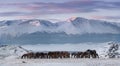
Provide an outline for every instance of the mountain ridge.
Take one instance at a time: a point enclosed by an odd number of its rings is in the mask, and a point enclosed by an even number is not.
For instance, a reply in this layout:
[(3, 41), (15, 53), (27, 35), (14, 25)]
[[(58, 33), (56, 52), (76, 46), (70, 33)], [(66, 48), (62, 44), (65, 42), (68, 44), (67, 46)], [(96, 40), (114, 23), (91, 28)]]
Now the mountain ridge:
[(48, 32), (65, 32), (67, 34), (77, 34), (92, 33), (115, 33), (119, 34), (120, 32), (120, 23), (111, 23), (106, 21), (96, 20), (90, 19), (86, 19), (81, 17), (77, 17), (73, 19), (72, 18), (71, 22), (64, 21), (62, 22), (53, 23), (47, 20), (32, 19), (30, 20), (14, 20), (4, 21), (0, 21), (0, 30), (1, 34), (0, 35), (3, 34), (9, 34), (13, 33), (15, 34), (22, 33), (20, 34), (25, 33), (33, 33), (38, 31), (43, 32), (41, 31), (45, 32), (43, 31)]
[(49, 22), (51, 21), (35, 19), (36, 20), (20, 20), (6, 21), (0, 22), (0, 43), (3, 44), (32, 44), (36, 44), (43, 43), (41, 44), (62, 43), (72, 43), (89, 42), (98, 42), (119, 41), (120, 37), (120, 23), (111, 23), (106, 21), (94, 20), (82, 18), (81, 17), (77, 17), (77, 18), (71, 20), (71, 22), (64, 21), (55, 23)]

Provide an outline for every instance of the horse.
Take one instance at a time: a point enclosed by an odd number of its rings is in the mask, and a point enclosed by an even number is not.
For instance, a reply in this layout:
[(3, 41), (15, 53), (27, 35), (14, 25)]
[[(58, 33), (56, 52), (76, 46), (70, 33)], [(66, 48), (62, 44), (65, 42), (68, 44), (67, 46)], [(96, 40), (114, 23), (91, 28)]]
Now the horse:
[(32, 52), (24, 54), (20, 57), (23, 59), (24, 58), (31, 58), (29, 59), (34, 58), (35, 58), (35, 54)]

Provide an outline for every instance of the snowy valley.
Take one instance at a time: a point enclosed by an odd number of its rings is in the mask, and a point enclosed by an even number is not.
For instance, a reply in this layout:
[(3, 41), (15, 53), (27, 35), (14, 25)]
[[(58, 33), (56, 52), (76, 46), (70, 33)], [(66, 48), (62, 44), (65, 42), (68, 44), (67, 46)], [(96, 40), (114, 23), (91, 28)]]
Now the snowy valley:
[[(120, 54), (120, 50), (119, 46), (118, 48), (115, 52), (117, 52), (118, 53), (115, 58), (109, 58), (108, 54), (110, 53), (109, 51), (114, 44), (120, 45), (119, 44), (111, 42), (106, 42), (108, 43), (95, 43), (97, 44), (90, 43), (74, 44), (53, 44), (43, 45), (39, 44), (35, 45), (20, 45), (22, 46), (18, 45), (1, 45), (0, 48), (0, 65), (5, 66), (9, 66), (10, 63), (13, 66), (31, 66), (29, 65), (33, 66), (37, 66), (35, 65), (40, 66), (38, 65), (44, 66), (63, 65), (68, 65), (73, 66), (73, 65), (77, 66), (81, 65), (79, 66), (107, 66), (105, 65), (114, 66), (119, 66), (119, 62), (118, 62), (120, 59), (119, 60)], [(21, 59), (21, 56), (26, 53), (31, 52), (39, 52), (56, 51), (67, 51), (71, 52), (80, 51), (84, 51), (88, 49), (96, 50), (99, 55), (99, 60), (98, 58), (94, 59), (90, 58), (92, 59), (84, 58), (76, 58), (60, 59)], [(112, 49), (113, 51), (115, 50), (113, 49)], [(116, 53), (112, 53), (114, 54)], [(111, 63), (112, 62), (114, 63)]]

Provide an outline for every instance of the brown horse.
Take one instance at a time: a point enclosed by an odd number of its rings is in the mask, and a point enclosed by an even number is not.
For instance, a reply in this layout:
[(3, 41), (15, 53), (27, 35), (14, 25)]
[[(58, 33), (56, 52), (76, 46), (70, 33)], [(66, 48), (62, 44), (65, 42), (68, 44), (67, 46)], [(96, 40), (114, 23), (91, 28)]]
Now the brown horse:
[(91, 53), (92, 58), (99, 58), (98, 53), (97, 55), (96, 50), (91, 50), (90, 55)]
[(90, 58), (90, 54), (88, 52), (84, 52), (81, 54), (81, 58)]
[(81, 58), (81, 57), (84, 52), (77, 52), (76, 57), (77, 58)]
[(81, 57), (82, 58), (99, 58), (98, 53), (97, 55), (96, 50), (91, 50), (89, 49), (83, 53)]
[(72, 54), (71, 52), (71, 58), (76, 58), (77, 56), (77, 52), (73, 52)]
[(70, 58), (70, 53), (66, 51), (62, 51), (61, 54), (62, 58)]
[(21, 58), (23, 59), (24, 58), (31, 58), (29, 59), (34, 58), (35, 58), (35, 54), (32, 52), (24, 54), (23, 54)]
[(53, 52), (48, 52), (48, 58), (69, 58), (70, 57), (70, 53), (65, 51), (55, 51)]

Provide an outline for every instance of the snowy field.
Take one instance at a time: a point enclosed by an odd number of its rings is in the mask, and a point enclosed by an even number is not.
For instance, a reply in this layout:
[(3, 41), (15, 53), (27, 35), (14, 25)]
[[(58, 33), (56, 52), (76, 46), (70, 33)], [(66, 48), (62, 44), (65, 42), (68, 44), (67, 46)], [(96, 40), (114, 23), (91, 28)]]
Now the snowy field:
[[(104, 43), (89, 43), (73, 44), (45, 44), (29, 45), (1, 45), (0, 48), (0, 66), (120, 66), (120, 58), (117, 58), (111, 59), (104, 56), (107, 55), (107, 52), (110, 46), (109, 44), (108, 46), (108, 42)], [(20, 59), (21, 56), (28, 51), (38, 52), (53, 51), (71, 51), (69, 52), (78, 51), (84, 51), (88, 49), (95, 50), (96, 50), (99, 55), (100, 58), (98, 59), (91, 59), (93, 58), (87, 59), (79, 59), (81, 58), (77, 59), (75, 58), (63, 59)], [(116, 52), (120, 53), (120, 49)]]
[(120, 61), (119, 63), (120, 59), (11, 59), (7, 60), (9, 59), (3, 59), (5, 60), (0, 60), (0, 66), (120, 66)]

